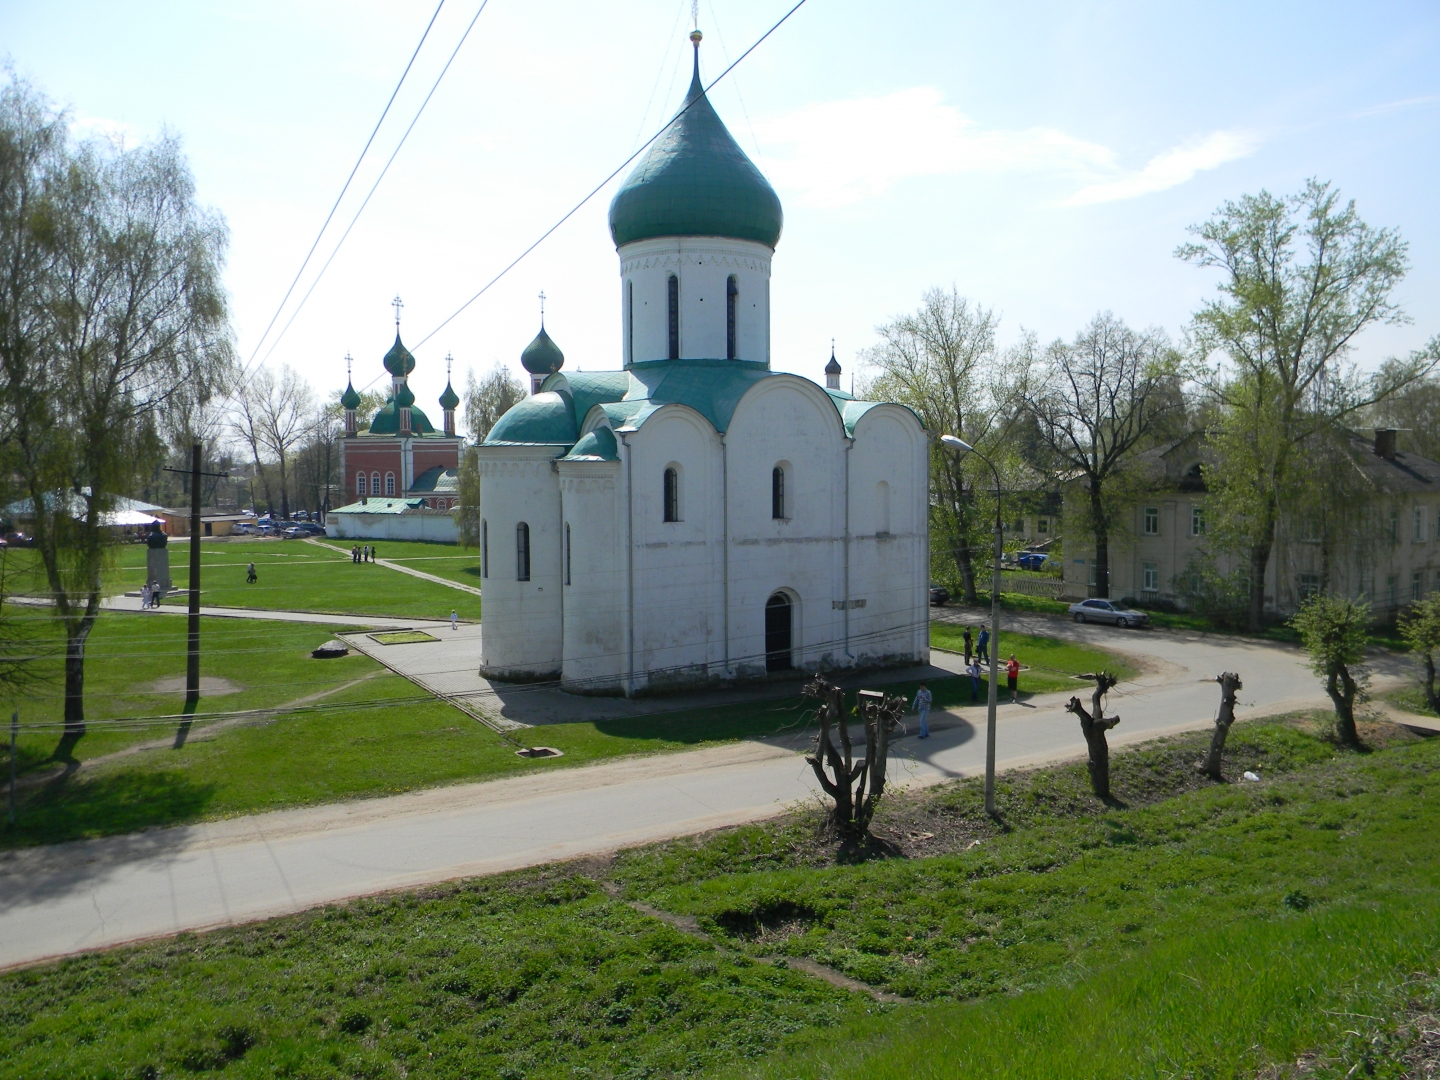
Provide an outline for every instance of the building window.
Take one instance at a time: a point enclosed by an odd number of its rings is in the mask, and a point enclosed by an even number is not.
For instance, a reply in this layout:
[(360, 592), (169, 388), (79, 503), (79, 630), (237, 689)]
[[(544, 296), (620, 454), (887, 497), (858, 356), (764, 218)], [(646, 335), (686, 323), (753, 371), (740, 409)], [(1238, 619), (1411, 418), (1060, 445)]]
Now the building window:
[(385, 492), (387, 496), (395, 496), (395, 477), (393, 473), (387, 472), (385, 478)]
[(1417, 602), (1422, 599), (1423, 591), (1423, 572), (1417, 571), (1412, 573), (1411, 582), (1411, 600)]
[(521, 521), (517, 526), (516, 532), (517, 552), (517, 580), (523, 582), (530, 581), (530, 536), (528, 524)]
[(1145, 507), (1143, 514), (1143, 531), (1144, 535), (1153, 536), (1159, 536), (1159, 512), (1158, 507)]
[(362, 472), (357, 475), (356, 479), (357, 491), (357, 495), (364, 496), (368, 495), (367, 484), (367, 476)]
[(1398, 604), (1398, 579), (1396, 575), (1387, 575), (1387, 592), (1388, 606), (1394, 609)]
[(568, 586), (571, 584), (571, 530), (570, 525), (567, 521), (565, 525), (564, 543), (565, 547), (564, 584)]
[(879, 481), (876, 486), (876, 498), (877, 534), (887, 535), (891, 532), (890, 515), (890, 486), (887, 481)]
[(1159, 569), (1157, 564), (1151, 563), (1145, 563), (1143, 566), (1143, 590), (1147, 592), (1159, 592)]
[(680, 355), (679, 332), (679, 290), (678, 277), (673, 274), (668, 277), (668, 357), (672, 360), (679, 359)]
[(1297, 588), (1298, 598), (1301, 603), (1320, 592), (1320, 578), (1318, 574), (1309, 573), (1298, 575)]
[(727, 359), (736, 359), (737, 354), (736, 335), (736, 327), (738, 300), (738, 284), (736, 275), (730, 275), (727, 280)]
[(1037, 533), (1042, 534), (1048, 534), (1049, 530), (1049, 519), (1046, 517), (1041, 517), (1037, 519)]
[(1192, 506), (1190, 535), (1194, 536), (1201, 536), (1205, 534), (1205, 517), (1204, 506)]
[(1426, 516), (1423, 507), (1416, 506), (1413, 512), (1413, 541), (1417, 543), (1421, 543), (1425, 542), (1425, 522)]
[(1088, 569), (1087, 583), (1089, 587), (1094, 588), (1097, 584), (1097, 562), (1092, 559), (1087, 561)]
[(1390, 540), (1393, 542), (1398, 542), (1398, 537), (1399, 533), (1398, 526), (1399, 514), (1397, 509), (1391, 509), (1389, 519), (1389, 528)]
[(633, 310), (634, 290), (634, 281), (630, 279), (627, 283), (626, 344), (626, 352), (627, 362), (634, 362), (634, 314)]
[(481, 527), (481, 562), (482, 578), (488, 578), (489, 574), (488, 545), (488, 521), (482, 518)]
[(372, 472), (371, 476), (370, 493), (377, 496), (381, 494), (381, 485), (380, 474), (377, 472)]
[(780, 465), (772, 469), (772, 519), (783, 520), (787, 518), (786, 509), (785, 470)]
[(664, 470), (663, 483), (663, 522), (680, 522), (678, 470), (674, 467), (668, 467)]

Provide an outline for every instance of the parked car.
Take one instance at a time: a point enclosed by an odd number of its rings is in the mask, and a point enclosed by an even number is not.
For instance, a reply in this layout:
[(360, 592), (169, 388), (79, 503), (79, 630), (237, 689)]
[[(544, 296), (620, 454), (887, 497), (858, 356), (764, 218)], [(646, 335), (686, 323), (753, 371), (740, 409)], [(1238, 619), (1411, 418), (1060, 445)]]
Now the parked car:
[(1020, 568), (1026, 570), (1039, 570), (1043, 568), (1048, 556), (1043, 552), (1023, 551), (1017, 556), (1017, 561)]
[(950, 594), (945, 587), (932, 583), (930, 587), (930, 602), (932, 606), (942, 606), (949, 602)]
[(7, 546), (20, 547), (28, 547), (33, 546), (33, 537), (20, 531), (14, 531), (4, 534), (3, 541)]
[(1145, 612), (1127, 607), (1122, 602), (1099, 599), (1090, 599), (1070, 605), (1068, 610), (1076, 622), (1110, 623), (1120, 628), (1126, 628), (1131, 626), (1142, 627), (1148, 624), (1148, 616)]

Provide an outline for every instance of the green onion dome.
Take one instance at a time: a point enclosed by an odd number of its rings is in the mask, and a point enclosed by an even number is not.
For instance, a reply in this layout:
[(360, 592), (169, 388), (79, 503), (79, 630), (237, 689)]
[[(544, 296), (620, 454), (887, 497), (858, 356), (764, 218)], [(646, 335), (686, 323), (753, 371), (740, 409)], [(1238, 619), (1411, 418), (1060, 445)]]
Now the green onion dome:
[(409, 408), (413, 406), (416, 399), (412, 391), (409, 389), (408, 384), (402, 384), (395, 395), (395, 403), (398, 408)]
[(564, 354), (549, 336), (542, 325), (540, 331), (522, 353), (521, 363), (528, 372), (535, 375), (549, 375), (559, 370), (564, 362)]
[(415, 369), (416, 363), (414, 357), (402, 343), (397, 329), (395, 341), (391, 348), (384, 357), (384, 365), (387, 371), (394, 377), (408, 376)]
[(447, 379), (447, 385), (439, 400), (443, 410), (453, 410), (459, 405), (460, 400)]
[(825, 375), (837, 375), (841, 374), (842, 370), (835, 356), (833, 348), (832, 349), (832, 354), (824, 370)]
[(734, 140), (705, 96), (698, 72), (698, 35), (697, 31), (695, 67), (685, 106), (655, 141), (612, 200), (609, 212), (610, 229), (616, 247), (649, 238), (679, 236), (714, 236), (753, 241), (775, 248), (783, 227), (783, 211), (775, 191)]
[(342, 396), (341, 401), (342, 407), (347, 410), (353, 410), (359, 407), (361, 403), (361, 399), (358, 393), (353, 389), (353, 382), (347, 380), (347, 388)]

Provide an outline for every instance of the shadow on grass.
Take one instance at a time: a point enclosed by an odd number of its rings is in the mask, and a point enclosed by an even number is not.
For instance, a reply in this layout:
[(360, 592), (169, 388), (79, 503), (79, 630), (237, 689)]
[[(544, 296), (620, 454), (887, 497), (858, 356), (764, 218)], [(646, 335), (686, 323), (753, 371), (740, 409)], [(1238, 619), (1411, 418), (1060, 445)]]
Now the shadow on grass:
[[(33, 789), (20, 793), (16, 809), (16, 825), (0, 828), (0, 848), (21, 848), (92, 838), (193, 821), (202, 816), (216, 794), (215, 784), (199, 784), (179, 773), (128, 769), (86, 779), (72, 779), (72, 769)], [(0, 906), (11, 901), (10, 893), (24, 884), (11, 881), (3, 891), (6, 895)]]

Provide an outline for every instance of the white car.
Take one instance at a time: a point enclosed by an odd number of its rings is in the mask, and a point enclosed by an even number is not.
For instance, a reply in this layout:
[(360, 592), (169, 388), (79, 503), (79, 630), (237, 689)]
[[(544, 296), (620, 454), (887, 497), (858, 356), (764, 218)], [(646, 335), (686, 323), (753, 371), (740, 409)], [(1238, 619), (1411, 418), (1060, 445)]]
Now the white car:
[(1148, 615), (1144, 612), (1128, 608), (1118, 601), (1113, 601), (1102, 599), (1090, 599), (1070, 605), (1069, 612), (1076, 622), (1110, 623), (1120, 628), (1125, 628), (1133, 626), (1142, 627), (1148, 624)]

